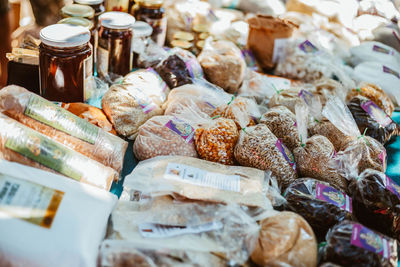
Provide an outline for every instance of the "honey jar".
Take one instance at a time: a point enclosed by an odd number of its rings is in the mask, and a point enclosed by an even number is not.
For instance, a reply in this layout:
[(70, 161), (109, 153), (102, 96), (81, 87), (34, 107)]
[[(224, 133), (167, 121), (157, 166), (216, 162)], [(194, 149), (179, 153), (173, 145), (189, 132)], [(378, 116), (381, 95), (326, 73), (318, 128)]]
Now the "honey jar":
[(74, 0), (74, 3), (77, 4), (89, 6), (94, 9), (94, 22), (95, 28), (97, 28), (98, 18), (101, 14), (105, 12), (104, 1), (105, 0)]
[(164, 0), (140, 0), (138, 3), (138, 8), (135, 13), (135, 16), (138, 21), (143, 21), (149, 24), (153, 29), (152, 37), (153, 41), (157, 43), (159, 46), (163, 46), (165, 42), (167, 30), (167, 18), (163, 6)]

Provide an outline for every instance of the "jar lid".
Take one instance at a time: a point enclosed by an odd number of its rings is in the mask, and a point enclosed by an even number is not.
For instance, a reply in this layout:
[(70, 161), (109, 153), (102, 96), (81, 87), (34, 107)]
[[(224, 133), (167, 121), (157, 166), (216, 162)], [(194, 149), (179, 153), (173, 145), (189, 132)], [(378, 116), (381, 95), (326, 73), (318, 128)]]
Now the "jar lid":
[(70, 18), (65, 18), (57, 22), (59, 24), (68, 24), (85, 27), (86, 28), (90, 30), (92, 29), (94, 25), (93, 22), (87, 19), (79, 17), (68, 17)]
[(74, 4), (70, 4), (72, 5), (67, 5), (62, 8), (61, 10), (61, 14), (65, 17), (79, 17), (90, 18), (90, 19), (94, 17), (94, 9), (91, 7), (86, 5)]
[(173, 39), (177, 39), (182, 40), (189, 41), (189, 42), (194, 40), (194, 38), (193, 34), (189, 32), (180, 31), (173, 33)]
[(84, 27), (68, 24), (54, 24), (43, 28), (40, 32), (40, 38), (43, 43), (50, 46), (59, 47), (73, 47), (82, 45), (88, 43), (90, 39), (90, 33), (88, 29)]
[(104, 0), (75, 0), (73, 1), (79, 4), (86, 5), (95, 5), (100, 4), (104, 2)]
[(112, 29), (128, 29), (133, 28), (133, 27), (135, 23), (135, 18), (131, 15), (127, 13), (115, 11), (110, 11), (112, 12), (107, 12), (100, 15), (99, 20), (100, 24), (105, 27)]
[(178, 47), (184, 49), (190, 49), (193, 45), (193, 44), (187, 41), (181, 40), (174, 40), (171, 42), (171, 46), (174, 47)]
[(152, 8), (158, 8), (162, 7), (163, 3), (164, 5), (164, 0), (140, 0), (139, 3), (140, 7), (141, 6)]
[(141, 21), (136, 21), (133, 26), (133, 34), (135, 38), (139, 38), (151, 36), (153, 29), (148, 23)]

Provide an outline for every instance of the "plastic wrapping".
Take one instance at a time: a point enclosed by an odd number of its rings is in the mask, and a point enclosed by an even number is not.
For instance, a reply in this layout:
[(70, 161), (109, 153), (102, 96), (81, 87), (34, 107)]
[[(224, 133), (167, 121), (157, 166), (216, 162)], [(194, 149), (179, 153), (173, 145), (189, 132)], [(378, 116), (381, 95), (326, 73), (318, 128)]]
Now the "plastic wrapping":
[(351, 194), (353, 201), (354, 213), (360, 223), (370, 228), (389, 236), (400, 240), (400, 187), (393, 181), (383, 173), (371, 169), (367, 169), (360, 174), (357, 178), (351, 178), (348, 189)]
[(225, 118), (232, 119), (236, 124), (239, 129), (243, 128), (257, 124), (261, 115), (260, 111), (258, 106), (254, 100), (242, 97), (234, 97), (232, 96), (229, 102), (220, 106), (213, 112), (212, 116), (221, 116)]
[(288, 108), (291, 112), (295, 113), (295, 108), (296, 104), (300, 104), (304, 103), (304, 97), (311, 97), (313, 96), (312, 92), (314, 88), (308, 85), (303, 87), (292, 87), (288, 89), (283, 90), (277, 89), (275, 94), (273, 96), (268, 103), (268, 107), (271, 108), (278, 106), (284, 106)]
[(358, 223), (347, 221), (343, 221), (332, 228), (327, 235), (327, 243), (323, 250), (321, 261), (324, 262), (330, 262), (346, 266), (362, 267), (367, 266), (389, 266), (393, 267), (397, 266), (398, 255), (397, 252), (397, 243), (395, 240), (379, 234)]
[(363, 82), (356, 88), (349, 91), (347, 96), (346, 99), (347, 103), (349, 101), (354, 97), (358, 95), (361, 95), (370, 99), (371, 100), (387, 114), (392, 117), (392, 113), (394, 110), (394, 105), (387, 94), (378, 86), (373, 84)]
[(394, 137), (400, 134), (400, 126), (390, 118), (391, 117), (381, 109), (372, 101), (362, 96), (356, 96), (348, 103), (348, 107), (352, 114), (355, 120), (360, 131), (367, 135), (372, 137), (384, 145), (388, 142)]
[(198, 59), (204, 71), (207, 80), (219, 86), (229, 93), (237, 93), (244, 78), (246, 69), (246, 63), (242, 56), (241, 51), (232, 42), (226, 41), (212, 41), (211, 39), (207, 39), (204, 47), (201, 53), (198, 57)]
[(184, 50), (180, 48), (174, 48), (168, 51), (168, 56), (159, 63), (155, 68), (155, 69), (171, 89), (178, 87), (183, 85), (192, 83), (191, 79), (196, 78), (203, 78), (203, 71), (199, 63), (194, 55), (188, 51)]
[(361, 63), (367, 61), (372, 61), (390, 64), (392, 65), (396, 65), (400, 66), (400, 53), (391, 47), (379, 42), (364, 42), (360, 45), (355, 47), (350, 48), (351, 56), (351, 60), (350, 58), (351, 63), (355, 66)]
[(78, 181), (96, 186), (105, 190), (109, 190), (113, 181), (118, 181), (118, 174), (114, 169), (105, 166), (96, 161), (91, 159), (52, 139), (0, 113), (0, 159), (11, 161), (52, 172), (61, 174)]
[(267, 126), (263, 124), (258, 124), (260, 125), (253, 126), (243, 129), (240, 133), (240, 137), (235, 149), (235, 159), (242, 165), (261, 169), (262, 170), (270, 170), (272, 174), (277, 180), (281, 188), (285, 188), (297, 178), (296, 165), (292, 152), (269, 130)]
[(345, 100), (347, 93), (347, 89), (339, 82), (332, 79), (327, 78), (323, 78), (319, 80), (318, 80), (313, 83), (314, 88), (315, 86), (315, 91), (313, 91), (313, 95), (315, 96), (315, 95), (319, 96), (323, 106), (326, 102), (327, 102), (329, 98), (337, 96), (340, 100), (345, 101)]
[(344, 220), (354, 220), (352, 200), (349, 196), (339, 190), (328, 183), (319, 181), (311, 178), (299, 178), (289, 186), (284, 193), (284, 195), (287, 201), (285, 208), (294, 212), (302, 216), (311, 226), (319, 241), (324, 240), (326, 234), (331, 227)]
[(332, 144), (333, 145), (336, 152), (343, 150), (343, 149), (351, 139), (349, 136), (347, 136), (342, 132), (330, 121), (326, 118), (322, 118), (322, 120), (315, 119), (315, 120), (311, 122), (309, 130), (311, 136), (316, 135), (321, 135), (326, 137)]
[(139, 54), (138, 59), (138, 66), (142, 68), (146, 68), (153, 67), (157, 66), (161, 61), (167, 57), (168, 57), (168, 53), (163, 47), (159, 46), (155, 42), (150, 39), (143, 52)]
[[(2, 194), (0, 200), (0, 225), (1, 229), (0, 250), (0, 266), (39, 266), (48, 267), (59, 266), (63, 267), (78, 266), (95, 267), (98, 248), (104, 236), (108, 219), (110, 214), (118, 200), (114, 194), (99, 189), (92, 186), (78, 183), (59, 175), (14, 163), (0, 160), (0, 190)], [(18, 241), (23, 237), (23, 242)]]
[(118, 172), (121, 172), (127, 144), (124, 140), (101, 129), (41, 97), (30, 92), (24, 88), (12, 85), (4, 88), (0, 91), (0, 112), (1, 112), (40, 133), (45, 135), (69, 148), (78, 152), (85, 156), (97, 161), (106, 166), (110, 166)]
[(288, 266), (309, 267), (313, 267), (317, 265), (317, 243), (312, 229), (306, 221), (300, 216), (292, 212), (280, 212), (275, 215), (265, 219), (260, 222), (261, 229), (260, 232), (260, 236), (255, 249), (251, 255), (251, 260), (260, 266)]
[[(268, 76), (249, 69), (247, 69), (242, 85), (238, 92), (238, 96), (250, 98), (254, 98), (254, 99), (259, 105), (266, 100), (271, 98), (275, 93), (275, 86), (273, 83), (273, 78), (268, 77)], [(290, 80), (288, 80), (289, 84), (290, 87)]]
[(145, 246), (162, 247), (166, 250), (172, 249), (188, 251), (207, 252), (216, 254), (229, 261), (233, 264), (242, 264), (247, 261), (253, 249), (258, 237), (259, 227), (255, 220), (251, 217), (237, 205), (230, 205), (195, 203), (185, 203), (173, 202), (166, 206), (162, 204), (158, 205), (153, 205), (148, 209), (139, 211), (131, 210), (129, 202), (120, 202), (116, 209), (113, 213), (111, 218), (113, 227), (111, 237), (143, 244)]
[(254, 207), (259, 207), (265, 209), (269, 209), (272, 203), (278, 206), (282, 203), (282, 199), (269, 174), (263, 171), (251, 168), (235, 166), (228, 166), (199, 159), (189, 157), (175, 156), (159, 157), (140, 162), (130, 175), (127, 176), (124, 183), (124, 194), (133, 197), (136, 191), (140, 191), (145, 195), (155, 196), (162, 195), (171, 195), (177, 198), (184, 198), (208, 202), (221, 203), (234, 203)]
[(284, 144), (292, 151), (293, 150), (301, 145), (301, 139), (300, 139), (296, 125), (296, 118), (294, 114), (288, 109), (284, 106), (277, 106), (270, 109), (265, 113), (261, 116), (260, 123), (267, 125), (271, 131), (277, 138), (281, 139)]
[(178, 155), (182, 156), (197, 157), (197, 154), (194, 143), (194, 138), (195, 128), (191, 124), (177, 117), (165, 115), (163, 116), (157, 116), (153, 117), (147, 121), (139, 128), (137, 136), (134, 143), (133, 150), (135, 155), (138, 160), (143, 160), (158, 156)]

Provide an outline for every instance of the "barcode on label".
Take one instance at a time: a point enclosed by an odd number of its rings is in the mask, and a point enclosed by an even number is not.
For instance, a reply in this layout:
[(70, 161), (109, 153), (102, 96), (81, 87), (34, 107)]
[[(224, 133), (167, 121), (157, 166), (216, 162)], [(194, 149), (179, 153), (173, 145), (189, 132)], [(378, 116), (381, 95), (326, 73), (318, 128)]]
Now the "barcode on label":
[(237, 175), (226, 175), (218, 173), (210, 172), (194, 167), (182, 164), (173, 163), (169, 163), (166, 169), (165, 176), (166, 179), (171, 179), (195, 185), (209, 187), (227, 191), (240, 192), (240, 177)]
[(214, 222), (216, 221), (194, 226), (176, 225), (172, 225), (153, 223), (143, 223), (139, 225), (139, 231), (142, 236), (146, 238), (163, 238), (177, 236), (187, 234), (198, 234), (200, 233), (219, 230), (223, 228), (222, 222)]

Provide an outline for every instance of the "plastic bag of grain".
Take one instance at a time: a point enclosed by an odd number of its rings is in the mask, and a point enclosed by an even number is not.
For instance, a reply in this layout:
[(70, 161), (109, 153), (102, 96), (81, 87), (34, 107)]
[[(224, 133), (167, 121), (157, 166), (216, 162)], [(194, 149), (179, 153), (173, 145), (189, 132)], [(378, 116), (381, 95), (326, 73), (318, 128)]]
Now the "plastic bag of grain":
[(400, 53), (393, 48), (382, 43), (378, 42), (374, 42), (370, 41), (371, 42), (364, 42), (360, 45), (355, 47), (350, 48), (351, 56), (351, 60), (350, 58), (351, 63), (355, 66), (363, 62), (368, 61), (378, 62), (391, 65), (398, 66), (400, 65)]

